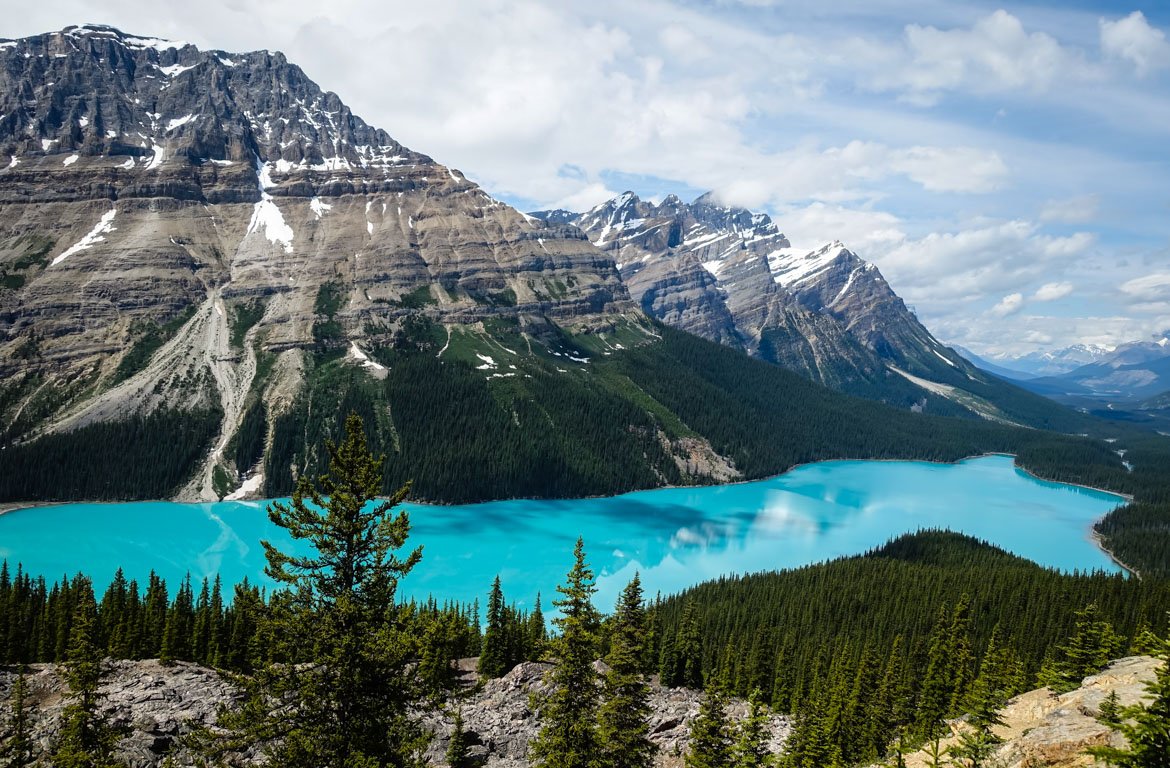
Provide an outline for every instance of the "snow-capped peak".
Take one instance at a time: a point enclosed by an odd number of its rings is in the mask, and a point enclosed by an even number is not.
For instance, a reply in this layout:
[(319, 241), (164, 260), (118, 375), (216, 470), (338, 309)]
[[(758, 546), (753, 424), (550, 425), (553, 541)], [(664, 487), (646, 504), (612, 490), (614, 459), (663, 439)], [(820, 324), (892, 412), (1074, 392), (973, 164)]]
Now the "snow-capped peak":
[(833, 241), (811, 252), (789, 247), (776, 249), (767, 255), (768, 264), (776, 282), (786, 287), (791, 287), (807, 281), (828, 269), (840, 256), (849, 252), (840, 241)]

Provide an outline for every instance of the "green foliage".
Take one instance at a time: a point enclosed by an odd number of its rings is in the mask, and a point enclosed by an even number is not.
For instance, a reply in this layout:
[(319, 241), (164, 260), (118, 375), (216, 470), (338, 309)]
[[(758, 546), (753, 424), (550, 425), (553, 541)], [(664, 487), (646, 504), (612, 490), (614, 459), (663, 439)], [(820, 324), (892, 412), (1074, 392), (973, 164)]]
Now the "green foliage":
[(32, 753), (33, 743), (27, 698), (28, 693), (26, 676), (22, 668), (14, 682), (10, 696), (10, 715), (6, 726), (7, 736), (0, 748), (0, 758), (4, 759), (5, 768), (23, 768), (32, 765)]
[(703, 645), (696, 606), (692, 603), (686, 603), (677, 631), (663, 640), (659, 670), (662, 684), (669, 687), (687, 687), (701, 690), (704, 686)]
[(213, 467), (212, 474), (212, 488), (217, 497), (221, 500), (232, 491), (235, 485), (233, 478), (221, 465), (217, 464)]
[(1124, 708), (1121, 712), (1123, 719), (1115, 728), (1126, 738), (1128, 746), (1123, 748), (1101, 747), (1090, 748), (1089, 752), (1099, 759), (1118, 768), (1166, 768), (1170, 763), (1170, 641), (1165, 641), (1157, 656), (1164, 662), (1156, 670), (1154, 680), (1147, 683), (1145, 701), (1135, 706)]
[(457, 709), (454, 716), (453, 727), (445, 754), (446, 760), (450, 768), (468, 768), (469, 762), (468, 743), (461, 711)]
[(726, 693), (718, 686), (710, 686), (700, 706), (698, 715), (691, 725), (688, 749), (684, 759), (685, 768), (725, 768), (733, 764), (734, 748), (734, 730), (726, 714), (727, 700)]
[(344, 330), (341, 324), (334, 318), (345, 300), (342, 284), (337, 279), (322, 284), (318, 290), (314, 306), (314, 310), (317, 317), (313, 326), (313, 337), (319, 349), (325, 349), (336, 345), (344, 340)]
[(646, 618), (640, 579), (636, 573), (633, 579), (622, 592), (609, 626), (610, 647), (605, 659), (608, 669), (604, 676), (602, 701), (598, 715), (598, 734), (601, 745), (601, 768), (648, 768), (653, 765), (656, 748), (648, 739), (650, 710), (648, 686), (642, 674)]
[(238, 472), (242, 474), (248, 471), (262, 458), (267, 432), (267, 408), (263, 400), (258, 398), (249, 405), (242, 418), (229, 450), (234, 456), (234, 463)]
[(314, 313), (330, 318), (334, 317), (341, 307), (344, 301), (343, 287), (339, 281), (333, 280), (322, 284), (318, 290), (314, 306)]
[(970, 711), (984, 689), (999, 700), (1033, 686), (1046, 653), (1076, 634), (1077, 610), (1092, 602), (1124, 638), (1132, 637), (1143, 624), (1165, 628), (1164, 607), (1170, 603), (1170, 583), (1100, 573), (1068, 575), (1044, 568), (964, 536), (934, 531), (904, 536), (868, 554), (787, 571), (720, 578), (654, 604), (652, 621), (661, 624), (660, 659), (670, 655), (670, 639), (697, 615), (703, 667), (720, 670), (735, 695), (746, 696), (757, 686), (776, 709), (797, 716), (790, 765), (798, 768), (883, 759), (890, 755), (890, 741), (901, 731), (920, 742), (942, 718)]
[(757, 688), (748, 699), (749, 710), (747, 718), (740, 724), (738, 737), (733, 752), (733, 768), (767, 768), (775, 763), (774, 758), (767, 746), (768, 736), (768, 710), (760, 692)]
[(403, 308), (416, 309), (420, 309), (426, 306), (437, 304), (437, 300), (433, 296), (429, 285), (422, 285), (404, 294), (398, 299), (397, 304)]
[(248, 332), (262, 317), (266, 308), (265, 303), (257, 298), (250, 301), (234, 305), (231, 310), (230, 329), (230, 344), (233, 349), (242, 349), (244, 340)]
[[(275, 597), (261, 629), (275, 639), (277, 656), (295, 656), (298, 648), (312, 648), (312, 665), (268, 662), (246, 681), (247, 702), (224, 720), (240, 732), (267, 742), (270, 761), (289, 768), (327, 765), (349, 768), (391, 764), (398, 766), (421, 765), (421, 750), (428, 741), (409, 709), (418, 698), (407, 666), (415, 646), (397, 614), (395, 595), (398, 583), (421, 559), (421, 547), (401, 558), (395, 553), (405, 545), (411, 526), (406, 512), (391, 513), (409, 491), (406, 485), (388, 500), (371, 504), (382, 489), (381, 460), (369, 452), (361, 418), (351, 413), (340, 445), (328, 441), (329, 471), (314, 483), (302, 476), (289, 504), (273, 503), (269, 510), (270, 521), (312, 546), (313, 555), (290, 555), (263, 541), (267, 561), (266, 574), (287, 588)], [(284, 703), (273, 713), (272, 700)]]
[(599, 617), (591, 599), (595, 591), (594, 574), (585, 561), (583, 541), (579, 538), (574, 549), (574, 564), (567, 576), (565, 584), (556, 588), (562, 597), (554, 602), (561, 614), (553, 620), (560, 633), (552, 641), (552, 654), (559, 660), (550, 675), (551, 691), (537, 706), (541, 729), (529, 746), (535, 768), (594, 768), (599, 750), (598, 726), (599, 692), (597, 674), (592, 665), (596, 653)]
[(1170, 439), (1160, 434), (1142, 433), (1126, 433), (1114, 446), (1126, 449), (1126, 459), (1132, 463), (1133, 471), (1124, 478), (1121, 489), (1134, 495), (1134, 503), (1124, 506), (1107, 515), (1094, 529), (1102, 536), (1105, 547), (1129, 567), (1146, 577), (1170, 577), (1170, 471)]
[(161, 408), (146, 416), (137, 416), (123, 420), (91, 424), (67, 433), (50, 433), (28, 443), (8, 444), (0, 453), (0, 500), (124, 499), (169, 497), (195, 470), (218, 430), (221, 414), (220, 410), (202, 409), (187, 411)]
[(385, 491), (412, 479), (415, 494), (424, 499), (463, 502), (506, 497), (563, 497), (622, 492), (658, 484), (661, 478), (678, 481), (677, 465), (663, 450), (654, 418), (591, 378), (567, 377), (550, 370), (534, 369), (530, 379), (491, 380), (468, 364), (436, 359), (434, 354), (407, 350), (381, 358), (391, 366), (385, 381), (378, 381), (342, 361), (317, 361), (307, 388), (291, 409), (274, 420), (273, 442), (266, 461), (266, 492), (270, 497), (289, 493), (295, 473), (317, 473), (323, 459), (311, 447), (339, 431), (339, 416), (353, 409), (364, 417), (371, 443), (387, 451)]
[(1118, 695), (1116, 690), (1112, 690), (1108, 696), (1102, 701), (1097, 718), (1099, 722), (1114, 728), (1121, 723), (1121, 708)]
[(487, 626), (483, 641), (483, 648), (479, 656), (477, 670), (480, 675), (487, 678), (496, 678), (501, 676), (511, 668), (508, 664), (504, 618), (504, 599), (498, 574), (494, 581), (489, 595), (487, 609)]
[(1126, 646), (1122, 638), (1115, 633), (1111, 624), (1098, 618), (1099, 611), (1094, 603), (1076, 612), (1075, 631), (1067, 643), (1056, 648), (1054, 654), (1041, 671), (1039, 681), (1056, 693), (1065, 693), (1079, 686), (1084, 678), (1103, 669)]
[(69, 630), (65, 674), (71, 698), (61, 715), (62, 724), (49, 759), (55, 768), (122, 768), (122, 764), (114, 758), (114, 751), (121, 734), (105, 720), (99, 710), (100, 698), (98, 690), (104, 671), (104, 664), (97, 640), (97, 612), (91, 585), (82, 576), (73, 587), (77, 594), (77, 603)]

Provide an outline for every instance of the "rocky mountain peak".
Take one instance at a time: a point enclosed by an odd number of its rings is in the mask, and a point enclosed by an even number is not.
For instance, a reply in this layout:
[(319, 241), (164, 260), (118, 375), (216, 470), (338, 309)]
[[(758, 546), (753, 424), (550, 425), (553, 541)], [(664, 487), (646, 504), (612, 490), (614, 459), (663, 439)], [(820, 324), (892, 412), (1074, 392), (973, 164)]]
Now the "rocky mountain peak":
[[(23, 402), (7, 401), (0, 413), (0, 434), (10, 439), (171, 407), (217, 407), (225, 416), (217, 446), (189, 497), (211, 498), (210, 475), (238, 424), (246, 399), (273, 396), (272, 413), (287, 407), (303, 383), (305, 355), (314, 350), (369, 349), (390, 344), (408, 320), (461, 329), (488, 321), (514, 324), (536, 339), (557, 337), (561, 329), (599, 329), (638, 316), (612, 260), (594, 249), (575, 227), (530, 219), (487, 194), (462, 174), (404, 146), (355, 115), (336, 94), (323, 90), (282, 54), (266, 51), (229, 53), (88, 25), (0, 43), (0, 377), (12, 383), (61, 381), (62, 396), (11, 431), (9, 421), (24, 410)], [(281, 356), (263, 394), (254, 393), (257, 353)], [(231, 334), (242, 306), (252, 313), (247, 340)]]
[(924, 391), (901, 377), (890, 383), (890, 366), (921, 380), (947, 380), (976, 371), (960, 357), (937, 342), (912, 314), (876, 268), (835, 239), (812, 251), (793, 247), (768, 215), (725, 204), (716, 193), (706, 193), (687, 205), (672, 195), (656, 206), (628, 192), (573, 219), (594, 244), (613, 255), (629, 291), (647, 313), (679, 328), (725, 343), (806, 374), (824, 383), (909, 404)]

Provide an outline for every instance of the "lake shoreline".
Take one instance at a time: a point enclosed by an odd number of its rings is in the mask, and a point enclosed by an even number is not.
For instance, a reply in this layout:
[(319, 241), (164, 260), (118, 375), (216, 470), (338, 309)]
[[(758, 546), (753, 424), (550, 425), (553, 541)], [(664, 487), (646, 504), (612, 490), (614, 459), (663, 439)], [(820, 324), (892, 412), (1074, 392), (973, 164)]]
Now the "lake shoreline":
[[(1118, 505), (1133, 502), (1133, 495), (1078, 483), (1059, 481), (1041, 477), (1016, 463), (1017, 455), (1003, 452), (985, 452), (970, 455), (951, 461), (942, 461), (926, 459), (906, 459), (884, 458), (871, 459), (837, 458), (796, 464), (782, 472), (767, 477), (701, 485), (666, 485), (653, 488), (639, 489), (609, 496), (603, 495), (576, 497), (565, 501), (576, 500), (614, 498), (636, 493), (735, 486), (774, 480), (806, 467), (837, 462), (869, 462), (922, 464), (944, 466), (956, 466), (968, 461), (996, 457), (1012, 458), (1014, 469), (1036, 481), (1079, 488), (1116, 497), (1121, 500)], [(207, 504), (216, 502), (168, 499), (162, 500), (110, 501), (87, 501), (81, 500), (55, 501), (11, 502), (0, 503), (0, 517), (15, 511), (72, 504), (173, 503), (180, 504)], [(1112, 562), (1124, 571), (1140, 578), (1140, 573), (1117, 558), (1104, 544), (1102, 538), (1095, 528), (1096, 523), (1104, 519), (1104, 515), (1093, 522), (1087, 539)], [(499, 502), (526, 501), (557, 501), (563, 499), (549, 499), (524, 497), (475, 502), (466, 504), (487, 504)], [(409, 502), (419, 506), (444, 507), (464, 506), (462, 504), (452, 504), (423, 501)], [(241, 503), (267, 501), (262, 499), (236, 499), (231, 501)]]

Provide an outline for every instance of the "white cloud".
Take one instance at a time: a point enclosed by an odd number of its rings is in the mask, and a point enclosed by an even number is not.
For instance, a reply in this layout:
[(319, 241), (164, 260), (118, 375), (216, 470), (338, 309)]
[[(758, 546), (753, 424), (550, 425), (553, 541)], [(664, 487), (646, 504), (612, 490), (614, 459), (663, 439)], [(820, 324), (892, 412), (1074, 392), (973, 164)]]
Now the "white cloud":
[(852, 249), (863, 255), (886, 250), (903, 242), (906, 238), (899, 219), (891, 214), (879, 211), (847, 208), (842, 206), (814, 203), (808, 206), (778, 213), (772, 217), (777, 225), (795, 247), (811, 250), (831, 239), (839, 239)]
[(1024, 298), (1022, 294), (1017, 292), (1004, 296), (990, 311), (991, 314), (1001, 318), (1009, 316), (1018, 312), (1023, 308), (1024, 302)]
[(603, 183), (591, 182), (572, 194), (555, 201), (549, 205), (549, 209), (561, 209), (580, 212), (589, 210), (597, 205), (618, 195), (619, 193), (606, 187)]
[(1119, 286), (1119, 290), (1130, 300), (1144, 304), (1163, 303), (1166, 307), (1170, 307), (1170, 272), (1156, 272), (1126, 281)]
[(1036, 301), (1043, 302), (1055, 301), (1068, 296), (1076, 289), (1071, 282), (1053, 282), (1051, 283), (1046, 283), (1038, 288), (1031, 298)]
[(1103, 53), (1109, 57), (1129, 62), (1133, 65), (1138, 76), (1144, 76), (1153, 71), (1170, 66), (1170, 45), (1163, 31), (1151, 26), (1141, 11), (1135, 11), (1128, 16), (1115, 21), (1100, 19), (1100, 42)]
[(1058, 40), (1043, 32), (1027, 32), (1018, 18), (1003, 10), (999, 10), (977, 21), (969, 28), (939, 29), (933, 26), (907, 25), (904, 30), (903, 49), (897, 57), (890, 56), (886, 67), (870, 74), (867, 83), (876, 90), (902, 90), (910, 101), (923, 105), (934, 103), (944, 91), (968, 90), (978, 93), (993, 93), (1012, 90), (1045, 91), (1060, 79), (1072, 76), (1087, 77), (1092, 73), (1080, 51), (1062, 46)]
[(1045, 222), (1086, 223), (1091, 221), (1098, 215), (1100, 200), (1099, 195), (1091, 194), (1071, 198), (1056, 200), (1051, 200), (1044, 204), (1040, 212), (1040, 220)]

